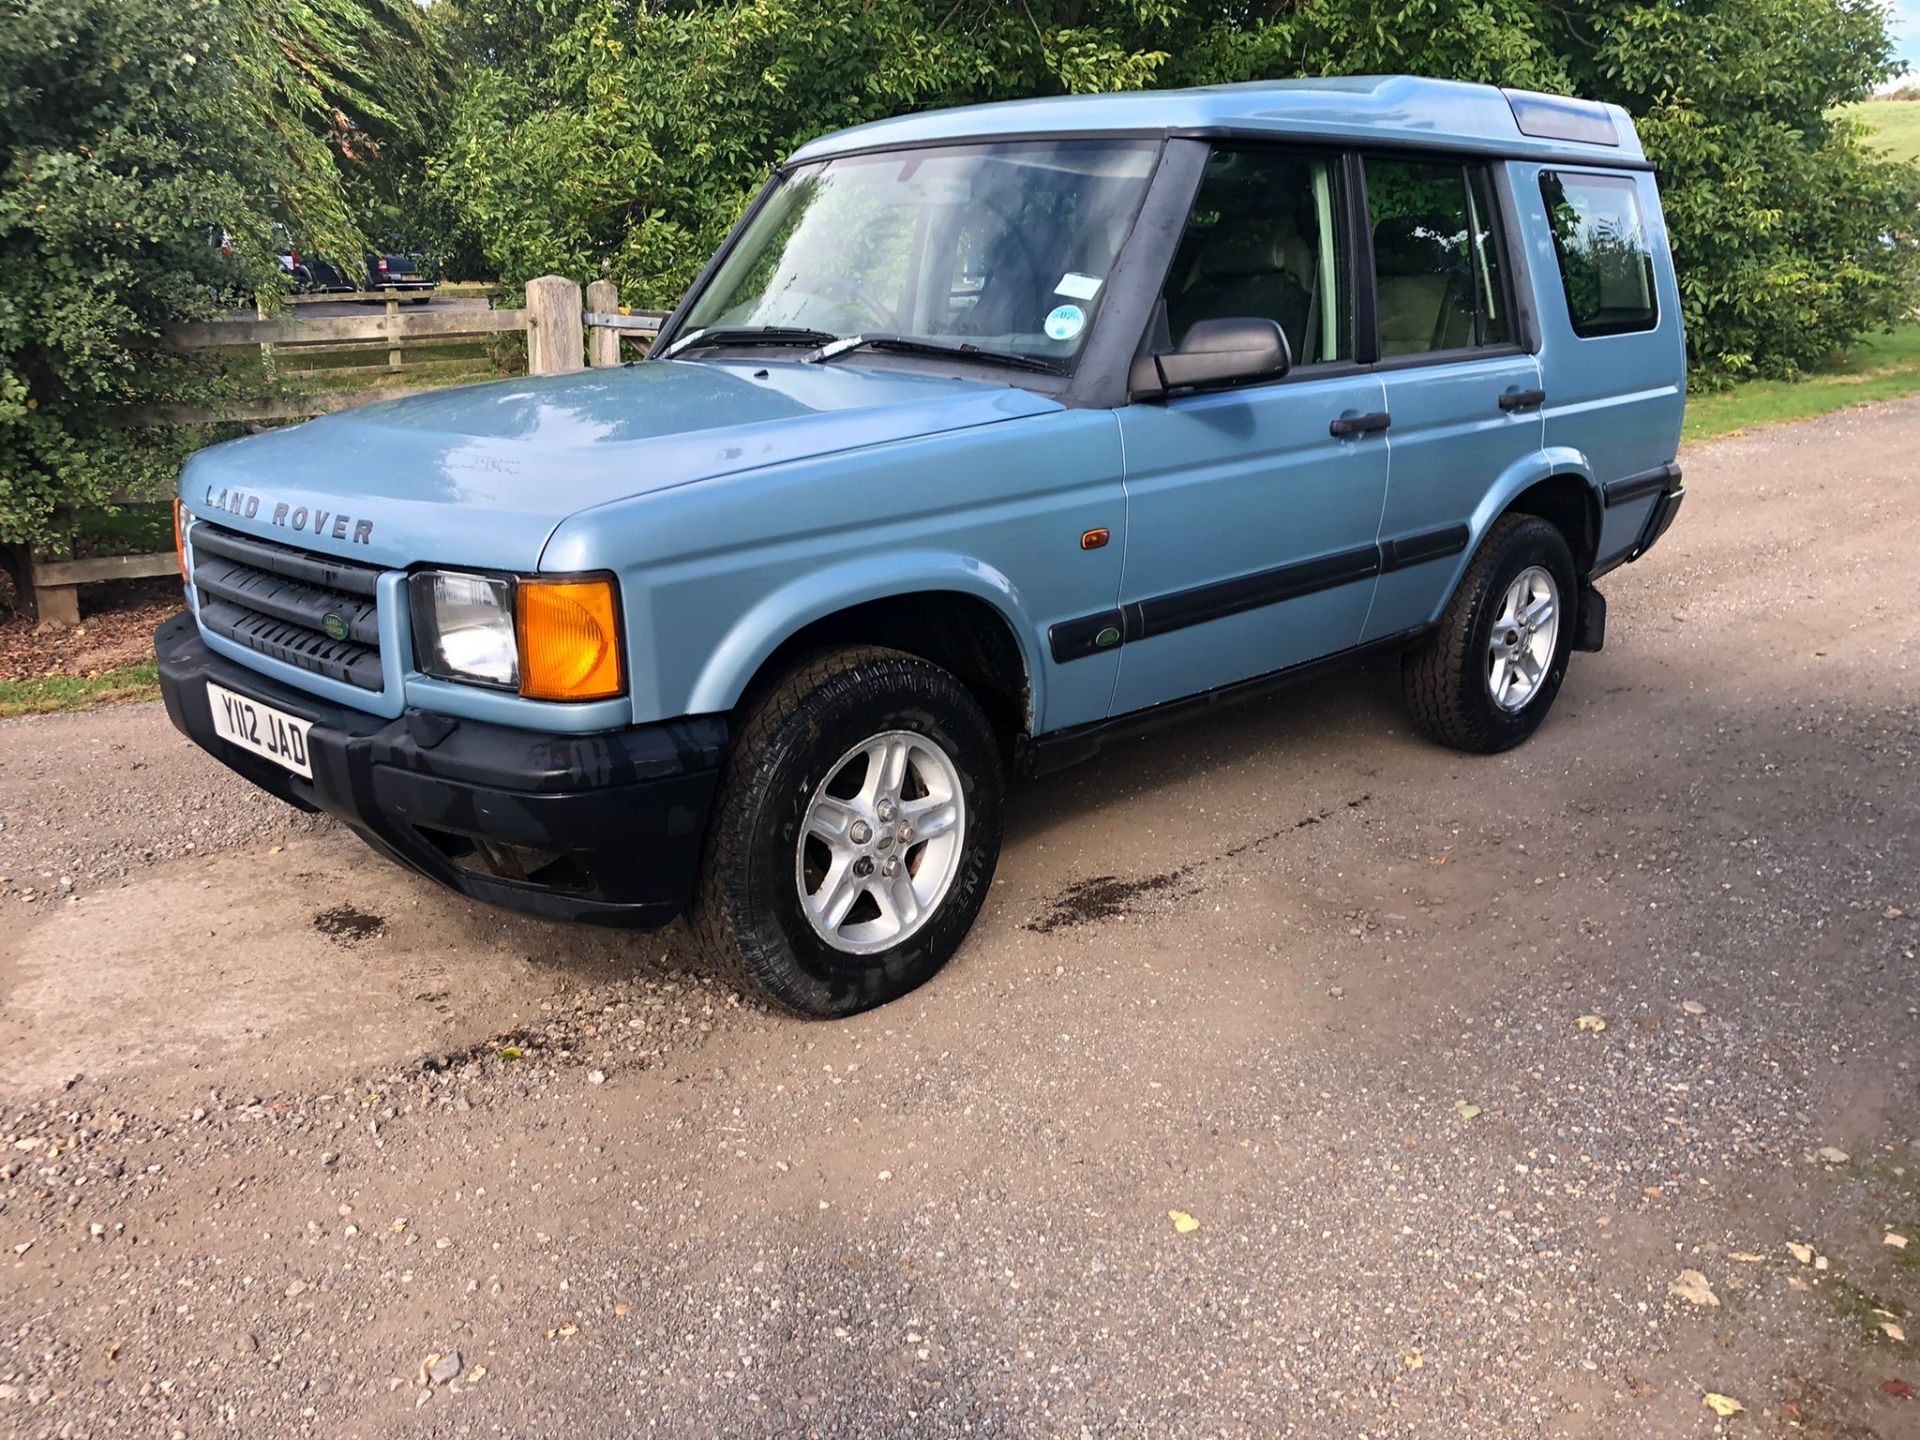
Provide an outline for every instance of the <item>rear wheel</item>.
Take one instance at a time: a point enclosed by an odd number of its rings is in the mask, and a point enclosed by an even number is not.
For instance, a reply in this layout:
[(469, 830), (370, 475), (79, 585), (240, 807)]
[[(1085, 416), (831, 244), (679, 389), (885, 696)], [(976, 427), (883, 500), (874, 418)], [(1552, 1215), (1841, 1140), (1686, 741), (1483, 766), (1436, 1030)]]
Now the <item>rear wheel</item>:
[(990, 725), (967, 689), (946, 670), (900, 652), (862, 646), (829, 652), (795, 669), (753, 704), (730, 757), (716, 805), (691, 923), (704, 944), (737, 983), (805, 1016), (842, 1016), (885, 1003), (925, 983), (958, 949), (985, 899), (1000, 848), (1003, 783), (999, 750)]
[(1419, 729), (1441, 744), (1474, 753), (1496, 753), (1521, 743), (1540, 726), (1563, 683), (1571, 651), (1577, 581), (1571, 552), (1562, 532), (1547, 519), (1514, 513), (1494, 523), (1433, 633), (1407, 654), (1403, 666), (1403, 686), (1411, 716)]

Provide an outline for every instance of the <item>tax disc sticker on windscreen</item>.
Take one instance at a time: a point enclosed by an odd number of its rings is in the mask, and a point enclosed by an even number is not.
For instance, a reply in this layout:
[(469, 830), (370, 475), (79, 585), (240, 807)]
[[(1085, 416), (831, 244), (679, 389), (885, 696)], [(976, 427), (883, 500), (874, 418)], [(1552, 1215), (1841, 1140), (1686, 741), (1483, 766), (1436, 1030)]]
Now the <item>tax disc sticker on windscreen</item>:
[(1053, 309), (1045, 318), (1044, 332), (1050, 340), (1065, 341), (1075, 338), (1085, 326), (1085, 315), (1080, 306), (1072, 304), (1063, 304)]

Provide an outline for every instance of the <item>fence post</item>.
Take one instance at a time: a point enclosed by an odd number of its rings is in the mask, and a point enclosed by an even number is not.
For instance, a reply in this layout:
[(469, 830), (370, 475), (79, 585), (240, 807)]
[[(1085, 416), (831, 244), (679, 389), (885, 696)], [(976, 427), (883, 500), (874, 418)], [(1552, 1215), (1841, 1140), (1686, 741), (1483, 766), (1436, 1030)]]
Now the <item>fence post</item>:
[(385, 301), (386, 328), (390, 339), (390, 348), (388, 354), (388, 368), (397, 371), (403, 367), (404, 359), (398, 333), (399, 301), (397, 297), (390, 295)]
[[(621, 340), (620, 332), (611, 328), (595, 327), (588, 332), (589, 364), (595, 368), (616, 367), (621, 364), (620, 346)], [(618, 311), (618, 289), (611, 280), (597, 279), (586, 286), (586, 307), (589, 312), (612, 313)]]
[(526, 293), (529, 374), (536, 375), (567, 373), (583, 369), (583, 313), (581, 289), (577, 283), (560, 276), (543, 276), (527, 282)]
[[(274, 380), (275, 354), (274, 345), (270, 342), (263, 342), (258, 346), (263, 368), (268, 382), (272, 384)], [(268, 318), (267, 310), (262, 300), (256, 294), (255, 309), (256, 318), (263, 321)]]

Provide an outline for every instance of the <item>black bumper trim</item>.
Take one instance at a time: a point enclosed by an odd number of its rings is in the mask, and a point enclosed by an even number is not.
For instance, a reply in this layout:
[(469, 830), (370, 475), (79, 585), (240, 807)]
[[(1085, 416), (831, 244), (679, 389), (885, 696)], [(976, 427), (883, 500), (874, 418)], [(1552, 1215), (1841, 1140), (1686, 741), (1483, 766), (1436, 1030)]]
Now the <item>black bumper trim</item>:
[(1637, 560), (1647, 552), (1671, 527), (1685, 498), (1685, 491), (1676, 469), (1670, 488), (1663, 491), (1649, 514), (1638, 539), (1628, 556), (1629, 561)]
[(1644, 498), (1648, 495), (1678, 487), (1681, 479), (1681, 471), (1678, 465), (1670, 463), (1649, 471), (1608, 482), (1603, 487), (1604, 505), (1610, 508)]
[[(303, 810), (333, 813), (382, 854), (465, 895), (540, 917), (640, 928), (664, 925), (683, 910), (692, 893), (728, 730), (724, 716), (701, 716), (593, 735), (548, 734), (411, 711), (394, 721), (331, 704), (271, 680), (208, 649), (189, 614), (163, 623), (155, 635), (162, 698), (174, 726), (238, 774)], [(310, 782), (235, 746), (215, 734), (205, 686), (208, 680), (309, 721)]]

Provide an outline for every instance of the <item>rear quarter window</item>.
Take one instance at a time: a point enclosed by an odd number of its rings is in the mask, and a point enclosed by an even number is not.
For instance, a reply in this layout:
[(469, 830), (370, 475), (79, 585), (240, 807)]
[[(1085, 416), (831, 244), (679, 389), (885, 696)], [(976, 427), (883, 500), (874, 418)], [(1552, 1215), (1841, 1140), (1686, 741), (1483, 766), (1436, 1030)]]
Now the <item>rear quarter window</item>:
[(1652, 253), (1646, 237), (1635, 181), (1626, 177), (1548, 171), (1541, 175), (1542, 194), (1553, 236), (1572, 327), (1578, 337), (1595, 337), (1652, 330), (1658, 322)]

